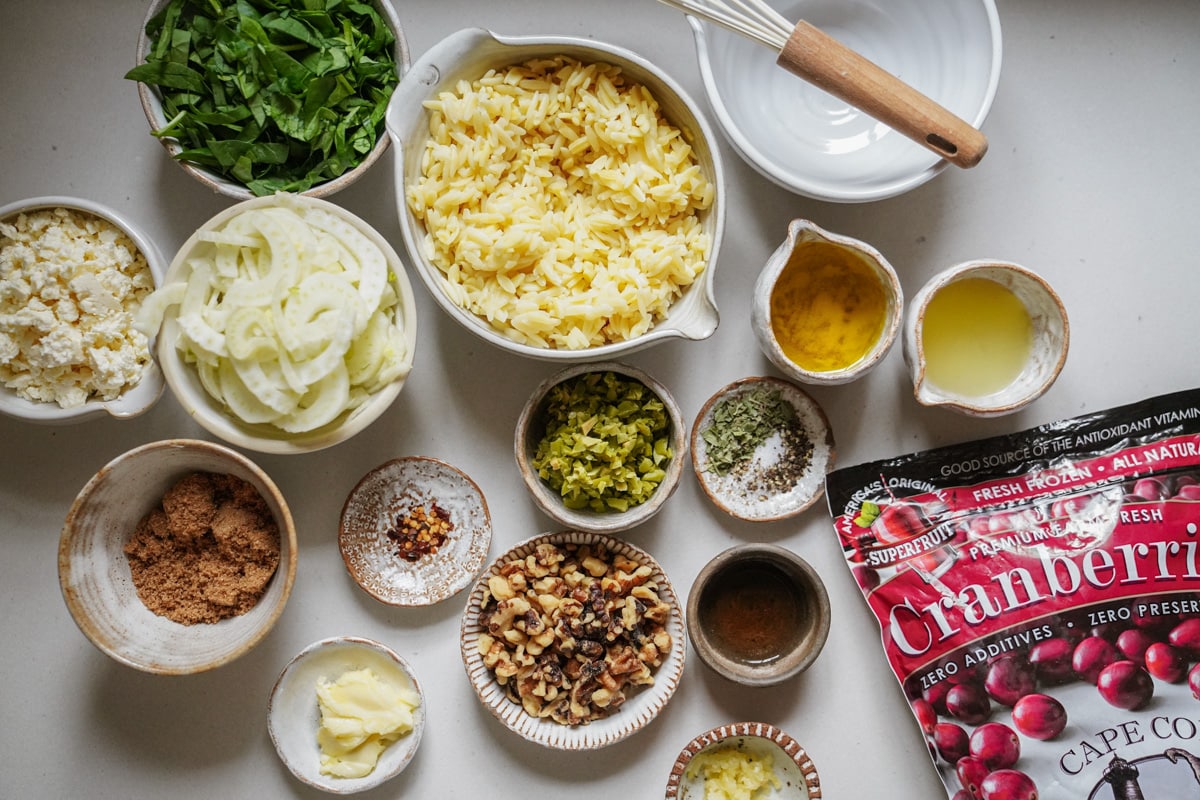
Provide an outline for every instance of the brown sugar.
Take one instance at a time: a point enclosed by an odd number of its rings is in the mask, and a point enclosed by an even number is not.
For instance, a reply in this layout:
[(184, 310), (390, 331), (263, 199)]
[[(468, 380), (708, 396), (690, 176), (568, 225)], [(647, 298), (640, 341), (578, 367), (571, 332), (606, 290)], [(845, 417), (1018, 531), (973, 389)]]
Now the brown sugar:
[(165, 492), (160, 508), (154, 509), (141, 520), (124, 548), (138, 596), (151, 611), (181, 624), (211, 623), (248, 612), (260, 599), (278, 566), (280, 555), (280, 533), (267, 504), (252, 485), (233, 475), (199, 472), (184, 477)]

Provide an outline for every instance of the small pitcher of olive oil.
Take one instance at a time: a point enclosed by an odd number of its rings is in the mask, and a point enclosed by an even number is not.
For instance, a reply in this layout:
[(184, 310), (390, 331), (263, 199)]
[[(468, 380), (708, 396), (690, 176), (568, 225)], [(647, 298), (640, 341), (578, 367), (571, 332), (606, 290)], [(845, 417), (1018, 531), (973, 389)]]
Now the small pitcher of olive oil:
[(1066, 358), (1069, 340), (1069, 323), (1063, 302), (1045, 280), (1031, 270), (1008, 262), (978, 260), (956, 265), (934, 276), (912, 299), (905, 323), (903, 350), (918, 402), (927, 406), (942, 406), (971, 416), (988, 417), (1012, 413), (1041, 396), (1058, 377)]
[(904, 304), (902, 289), (894, 269), (877, 250), (861, 241), (828, 232), (808, 220), (798, 219), (790, 222), (786, 239), (769, 258), (756, 282), (751, 322), (761, 351), (787, 376), (809, 384), (840, 385), (861, 376), (882, 360), (893, 344), (899, 330)]

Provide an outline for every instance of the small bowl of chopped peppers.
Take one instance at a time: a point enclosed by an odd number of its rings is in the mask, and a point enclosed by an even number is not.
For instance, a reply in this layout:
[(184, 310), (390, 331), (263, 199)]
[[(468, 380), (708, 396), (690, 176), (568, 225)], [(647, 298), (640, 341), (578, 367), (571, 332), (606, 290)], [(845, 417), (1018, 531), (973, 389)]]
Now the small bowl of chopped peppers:
[(717, 507), (738, 519), (755, 522), (774, 521), (795, 516), (813, 505), (823, 493), (825, 474), (833, 468), (835, 453), (834, 438), (824, 411), (808, 393), (791, 382), (771, 377), (749, 377), (731, 383), (714, 394), (701, 409), (692, 427), (691, 448), (693, 467), (703, 490)]
[(481, 570), (489, 550), (492, 530), (489, 511), (482, 491), (469, 476), (449, 464), (433, 458), (415, 456), (388, 461), (367, 473), (348, 495), (341, 514), (338, 543), (347, 571), (366, 592), (381, 602), (395, 606), (417, 606), (434, 604), (464, 589)]
[(517, 422), (514, 449), (523, 480), (538, 507), (556, 522), (576, 530), (610, 533), (626, 530), (653, 518), (676, 489), (690, 448), (679, 407), (665, 386), (640, 370), (614, 361), (569, 367), (543, 382), (532, 394)]
[(242, 200), (282, 191), (317, 197), (328, 196), (355, 183), (391, 144), (383, 125), (387, 105), (411, 59), (397, 13), (388, 0), (351, 4), (331, 4), (329, 11), (291, 0), (266, 6), (248, 3), (203, 3), (198, 0), (152, 0), (137, 43), (136, 64), (124, 77), (138, 82), (139, 97), (152, 134), (187, 173), (218, 194)]

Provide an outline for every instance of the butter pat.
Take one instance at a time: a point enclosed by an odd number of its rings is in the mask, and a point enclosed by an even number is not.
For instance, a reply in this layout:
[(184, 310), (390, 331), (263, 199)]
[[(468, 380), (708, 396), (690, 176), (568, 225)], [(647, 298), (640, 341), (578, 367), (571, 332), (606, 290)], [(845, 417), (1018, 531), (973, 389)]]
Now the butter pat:
[(774, 772), (772, 756), (768, 753), (751, 753), (732, 747), (722, 747), (715, 750), (700, 753), (692, 761), (687, 771), (688, 778), (701, 777), (704, 784), (704, 800), (756, 800), (766, 797), (771, 788), (780, 789), (781, 782)]
[(413, 713), (419, 703), (419, 697), (405, 675), (400, 682), (382, 678), (368, 667), (344, 672), (335, 682), (322, 677), (317, 684), (317, 695), (321, 718), (318, 733), (322, 774), (343, 778), (360, 778), (372, 773), (384, 749), (413, 730)]

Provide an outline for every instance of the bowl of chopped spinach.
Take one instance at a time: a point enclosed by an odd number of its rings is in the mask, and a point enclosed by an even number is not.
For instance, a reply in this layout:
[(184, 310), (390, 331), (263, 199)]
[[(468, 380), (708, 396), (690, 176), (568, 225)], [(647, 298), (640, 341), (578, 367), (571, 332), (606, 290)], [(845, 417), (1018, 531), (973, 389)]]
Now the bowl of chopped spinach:
[(242, 0), (237, 3), (206, 3), (199, 0), (153, 0), (145, 17), (134, 66), (124, 77), (137, 82), (141, 102), (153, 135), (184, 170), (217, 193), (237, 199), (287, 192), (317, 197), (331, 195), (356, 181), (390, 145), (383, 126), (388, 100), (410, 62), (408, 48), (396, 12), (387, 0), (315, 7), (301, 0)]
[(568, 367), (543, 382), (532, 394), (517, 422), (514, 450), (526, 486), (538, 507), (555, 521), (574, 530), (602, 533), (622, 532), (655, 516), (678, 486), (689, 444), (679, 407), (665, 386), (637, 368), (612, 361)]

